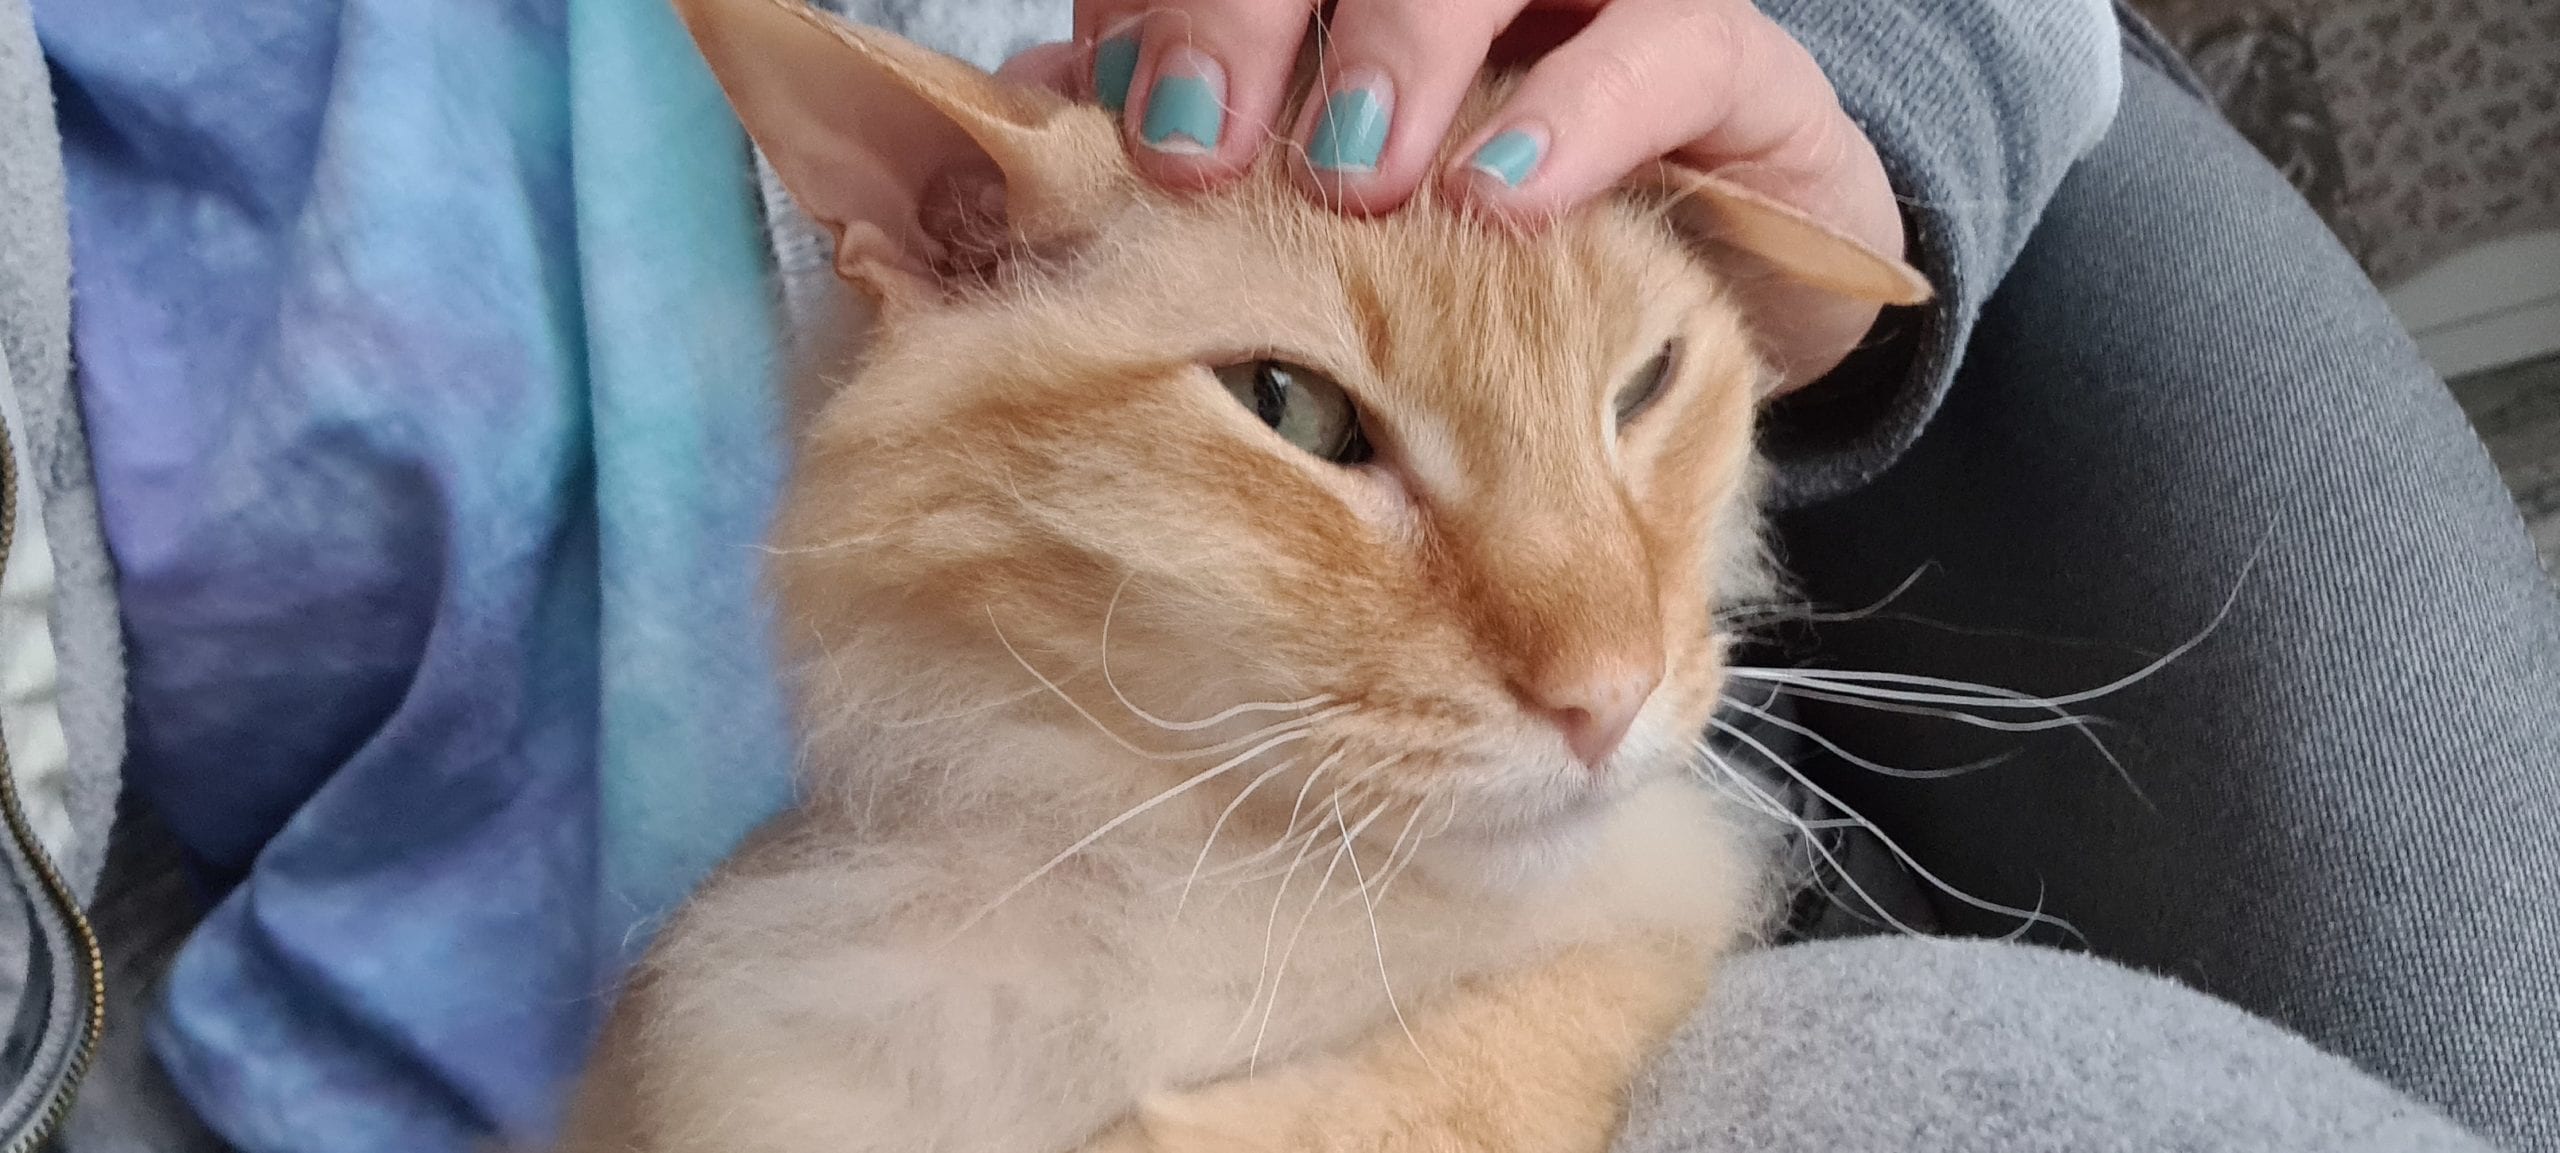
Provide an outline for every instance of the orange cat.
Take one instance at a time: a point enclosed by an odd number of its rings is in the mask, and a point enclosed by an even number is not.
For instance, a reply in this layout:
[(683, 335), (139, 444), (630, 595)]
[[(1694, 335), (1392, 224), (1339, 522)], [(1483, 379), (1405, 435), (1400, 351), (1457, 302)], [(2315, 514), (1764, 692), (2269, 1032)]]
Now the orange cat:
[(807, 748), (803, 803), (755, 838), (670, 922), (622, 996), (574, 1106), (563, 1148), (578, 1153), (1023, 1153), (1287, 1150), (1601, 1151), (1629, 1080), (1697, 1001), (1715, 955), (1757, 929), (1769, 905), (1756, 838), (1689, 775), (1722, 682), (1715, 607), (1767, 593), (1753, 494), (1752, 416), (1766, 379), (1724, 277), (1773, 270), (1870, 300), (1924, 295), (1915, 273), (1719, 181), (1680, 171), (1522, 237), (1421, 200), (1388, 218), (1352, 221), (1307, 203), (1273, 165), (1213, 196), (1163, 194), (1138, 181), (1104, 112), (1001, 84), (968, 66), (775, 0), (679, 0), (688, 22), (745, 123), (806, 209), (839, 236), (838, 270), (878, 307), (868, 349), (807, 429), (774, 537), (772, 583), (796, 666)]

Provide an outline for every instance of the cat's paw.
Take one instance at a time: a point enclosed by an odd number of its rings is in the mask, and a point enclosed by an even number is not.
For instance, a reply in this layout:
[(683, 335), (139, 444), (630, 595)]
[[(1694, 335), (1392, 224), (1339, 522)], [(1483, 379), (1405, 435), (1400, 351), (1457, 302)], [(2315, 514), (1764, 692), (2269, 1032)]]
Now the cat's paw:
[(1616, 1128), (1614, 1113), (1564, 1107), (1533, 1112), (1512, 1108), (1473, 1109), (1420, 1085), (1285, 1075), (1224, 1082), (1187, 1092), (1156, 1097), (1142, 1104), (1126, 1125), (1130, 1140), (1107, 1153), (1606, 1153)]
[(1112, 1126), (1081, 1145), (1075, 1153), (1169, 1153), (1165, 1148), (1155, 1143), (1148, 1130), (1136, 1116)]
[(1111, 1153), (1300, 1153), (1348, 1153), (1355, 1150), (1385, 1150), (1385, 1145), (1359, 1139), (1324, 1120), (1310, 1078), (1284, 1074), (1227, 1081), (1185, 1091), (1156, 1094), (1141, 1103), (1124, 1127), (1136, 1135), (1137, 1143)]

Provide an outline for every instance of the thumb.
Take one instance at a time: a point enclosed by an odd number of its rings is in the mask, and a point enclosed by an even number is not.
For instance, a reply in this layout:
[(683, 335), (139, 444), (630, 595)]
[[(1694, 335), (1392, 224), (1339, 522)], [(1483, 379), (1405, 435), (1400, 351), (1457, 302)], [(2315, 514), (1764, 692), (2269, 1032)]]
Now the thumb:
[(1002, 64), (995, 74), (999, 79), (1028, 87), (1046, 88), (1071, 98), (1083, 97), (1078, 79), (1081, 71), (1078, 66), (1084, 52), (1074, 43), (1056, 42), (1035, 45), (1016, 54)]

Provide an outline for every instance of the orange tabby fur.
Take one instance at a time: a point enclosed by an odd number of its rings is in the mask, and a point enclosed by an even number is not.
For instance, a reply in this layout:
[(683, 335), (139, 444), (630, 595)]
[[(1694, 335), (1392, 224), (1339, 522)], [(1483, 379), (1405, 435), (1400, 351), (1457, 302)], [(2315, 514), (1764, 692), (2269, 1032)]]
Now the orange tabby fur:
[[(1423, 197), (1392, 217), (1352, 221), (1309, 204), (1271, 163), (1220, 194), (1182, 197), (1141, 186), (1102, 112), (1004, 88), (963, 65), (766, 0), (690, 0), (680, 5), (745, 120), (803, 202), (842, 239), (839, 266), (881, 310), (866, 355), (808, 427), (772, 538), (771, 574), (808, 732), (803, 803), (747, 844), (671, 922), (621, 995), (560, 1146), (575, 1153), (1418, 1151), (1603, 1150), (1627, 1083), (1700, 996), (1711, 958), (1754, 929), (1768, 906), (1752, 837), (1686, 775), (1722, 682), (1714, 606), (1764, 594), (1749, 429), (1765, 373), (1717, 270), (1741, 266), (1670, 226), (1662, 195), (1594, 206), (1529, 237), (1471, 222)], [(1323, 371), (1357, 400), (1378, 459), (1344, 468), (1292, 448), (1224, 392), (1205, 367), (1264, 354)], [(1536, 692), (1651, 662), (1663, 675), (1622, 746), (1598, 770), (1576, 762)], [(1685, 349), (1659, 401), (1619, 432), (1613, 394), (1671, 337)], [(851, 95), (879, 102), (912, 149), (863, 141)], [(1764, 214), (1674, 182), (1684, 211)], [(988, 209), (984, 180), (1001, 181), (1003, 229), (937, 211)], [(1824, 248), (1837, 278), (1897, 264)]]

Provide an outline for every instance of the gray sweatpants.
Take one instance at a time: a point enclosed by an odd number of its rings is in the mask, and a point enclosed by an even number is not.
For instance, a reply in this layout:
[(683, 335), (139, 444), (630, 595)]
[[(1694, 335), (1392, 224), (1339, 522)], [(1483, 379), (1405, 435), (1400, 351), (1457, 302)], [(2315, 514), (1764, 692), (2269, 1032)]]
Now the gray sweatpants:
[[(1925, 716), (1803, 701), (1803, 718), (1856, 752), (1907, 765), (1951, 765), (2016, 751), (2010, 763), (1954, 780), (1896, 781), (1837, 765), (1814, 772), (1952, 885), (2069, 919), (2100, 955), (2168, 974), (2289, 1027), (2516, 1150), (2560, 1151), (2560, 603), (2476, 435), (2357, 268), (2293, 191), (2211, 112), (2136, 51), (2112, 133), (2071, 175), (1983, 317), (1952, 395), (1910, 454), (1867, 490), (1784, 523), (1785, 555), (1816, 601), (1863, 607), (1929, 566), (1884, 614), (1815, 627), (1809, 664), (1937, 675), (2053, 695), (2100, 686), (2203, 631), (2236, 590), (2230, 612), (2195, 651), (2119, 695), (2087, 703), (2140, 793), (2073, 733), (1991, 733)], [(2225, 1099), (2191, 1083), (2164, 1102), (2139, 1078), (2067, 1087), (2122, 1107), (2090, 1131), (2045, 1108), (2060, 1083), (2006, 1079), (2020, 1055), (1963, 1051), (1935, 1032), (1879, 1034), (1843, 965), (1807, 962), (1836, 1000), (1720, 1005), (1719, 1016), (1794, 1018), (1721, 1022), (1711, 1036), (1754, 1039), (1780, 1030), (1832, 1037), (1832, 1048), (1726, 1052), (1695, 1066), (1784, 1063), (1777, 1085), (1799, 1118), (1840, 1112), (1829, 1088), (1900, 1083), (1921, 1095), (1856, 1099), (1900, 1149), (2181, 1147), (2194, 1113)], [(2016, 1019), (2063, 984), (2023, 957), (2011, 979), (1908, 987), (1909, 996), (1984, 999), (1944, 1010), (1966, 1020)], [(1962, 1106), (2063, 1127), (2004, 1145), (1959, 1138), (1911, 1070), (1935, 1062), (1970, 1089)], [(2140, 1041), (2104, 999), (2081, 1003), (2074, 1030), (1971, 1033), (1987, 1043), (2050, 1045), (2056, 1065)], [(2339, 1097), (2301, 1101), (2295, 1139), (2200, 1140), (2196, 1148), (2346, 1148), (2317, 1127), (2365, 1090), (2333, 1079)], [(2181, 1040), (2199, 1072), (2276, 1059), (2236, 1030)], [(1998, 934), (2015, 923), (1940, 901), (1950, 925)], [(1874, 970), (1943, 964), (1908, 946), (1867, 956)]]
[[(1785, 524), (1793, 565), (1821, 599), (1856, 604), (1936, 561), (1899, 612), (2016, 633), (1970, 635), (1876, 619), (1824, 629), (1823, 663), (1927, 672), (2038, 690), (2075, 689), (2153, 651), (2198, 630), (2254, 557), (2236, 610), (2192, 657), (2112, 701), (2113, 739), (2151, 803), (2139, 802), (2066, 740), (2028, 742), (2031, 756), (1965, 780), (1899, 788), (1837, 772), (1835, 784), (1953, 882), (2070, 916), (2105, 955), (2167, 971), (2286, 1025), (2514, 1147), (2560, 1150), (2560, 876), (2560, 613), (2478, 445), (2349, 261), (2240, 141), (2157, 74), (2135, 67), (2115, 135), (2075, 175), (1985, 321), (1955, 395), (1911, 457), (1869, 491)], [(2111, 965), (2024, 946), (1869, 941), (1785, 947), (1742, 959), (1639, 1099), (1629, 1150), (2456, 1149), (2469, 1142), (2429, 1110), (2308, 1042), (2197, 993)], [(100, 906), (120, 1003), (70, 1151), (195, 1148), (210, 1139), (144, 1114), (169, 1107), (137, 1045), (139, 1003), (186, 912), (163, 867), (112, 870)], [(1913, 718), (1815, 708), (1823, 729), (1883, 757), (1944, 762), (1975, 732)], [(27, 187), (1, 179), (0, 273), (60, 253), (59, 206), (26, 204)], [(54, 147), (35, 85), (0, 85), (0, 175)], [(62, 284), (0, 278), (0, 335), (59, 323)], [(24, 36), (23, 0), (0, 0), (0, 36)], [(0, 67), (35, 67), (22, 41)]]

